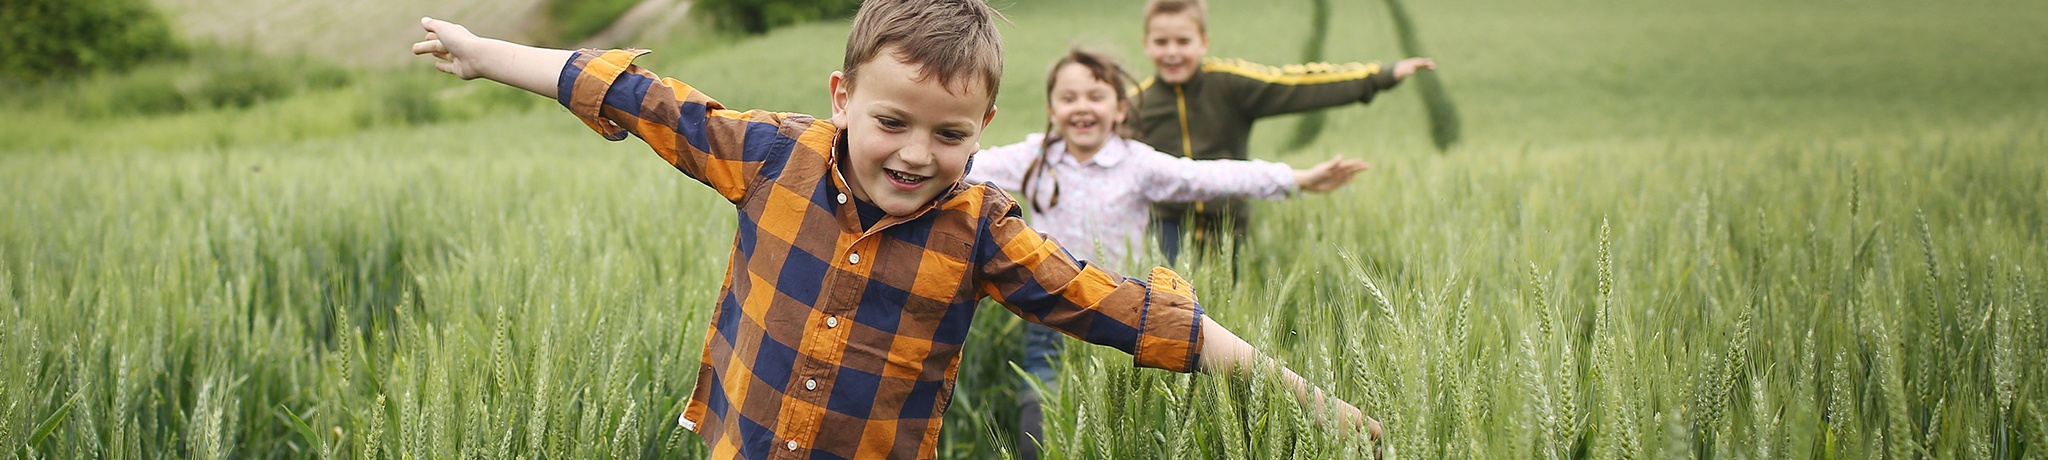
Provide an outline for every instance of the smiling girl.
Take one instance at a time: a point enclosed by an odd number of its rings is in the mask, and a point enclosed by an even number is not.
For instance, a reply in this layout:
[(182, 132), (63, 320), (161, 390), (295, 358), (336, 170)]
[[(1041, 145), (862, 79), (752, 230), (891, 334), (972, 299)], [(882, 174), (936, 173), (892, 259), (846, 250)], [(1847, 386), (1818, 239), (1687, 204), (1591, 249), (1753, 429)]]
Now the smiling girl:
[[(1232, 196), (1281, 200), (1299, 191), (1326, 192), (1341, 187), (1370, 164), (1338, 156), (1309, 169), (1297, 170), (1285, 164), (1253, 160), (1196, 160), (1164, 154), (1142, 143), (1122, 137), (1119, 132), (1126, 117), (1128, 76), (1110, 56), (1075, 47), (1055, 63), (1048, 81), (1046, 134), (1032, 134), (1019, 143), (984, 150), (976, 154), (965, 179), (970, 183), (988, 182), (1005, 190), (1023, 194), (1032, 211), (1030, 226), (1046, 232), (1078, 258), (1113, 268), (1130, 266), (1132, 256), (1143, 254), (1152, 203), (1200, 201)], [(1057, 332), (1042, 326), (1027, 324), (1023, 368), (1056, 390), (1052, 361), (1059, 353)], [(1036, 446), (1041, 439), (1039, 395), (1027, 385), (1019, 394), (1022, 458), (1036, 458)]]

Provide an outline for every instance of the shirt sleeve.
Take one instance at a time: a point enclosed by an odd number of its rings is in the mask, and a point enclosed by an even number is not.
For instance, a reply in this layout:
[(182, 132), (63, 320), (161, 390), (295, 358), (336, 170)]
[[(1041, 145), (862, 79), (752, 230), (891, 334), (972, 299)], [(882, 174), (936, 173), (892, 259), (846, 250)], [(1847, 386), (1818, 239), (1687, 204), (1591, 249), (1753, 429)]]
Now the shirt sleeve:
[(1213, 59), (1204, 63), (1204, 71), (1221, 74), (1220, 82), (1232, 92), (1240, 110), (1255, 118), (1306, 111), (1358, 102), (1368, 102), (1380, 91), (1393, 87), (1397, 82), (1390, 71), (1381, 67), (1379, 63), (1349, 63), (1343, 64), (1315, 63), (1272, 67), (1236, 60)]
[(1125, 277), (1073, 257), (1066, 250), (1023, 223), (1018, 206), (1006, 196), (991, 197), (989, 204), (1002, 210), (988, 215), (977, 240), (978, 288), (1018, 316), (1088, 342), (1113, 347), (1133, 355), (1135, 365), (1184, 372), (1196, 371), (1201, 347), (1202, 311), (1188, 282), (1170, 270), (1155, 267), (1145, 280)]
[(618, 50), (600, 51), (584, 49), (575, 53), (563, 68), (558, 85), (558, 101), (591, 128), (610, 140), (623, 140), (629, 133), (644, 140), (659, 156), (685, 174), (717, 190), (724, 198), (736, 203), (744, 199), (750, 185), (768, 169), (780, 168), (800, 139), (828, 144), (835, 128), (806, 116), (757, 110), (744, 112), (731, 110), (691, 86), (674, 79), (661, 77), (631, 63), (647, 50)]
[(1021, 193), (1021, 181), (1024, 173), (1038, 155), (1043, 139), (1042, 134), (1032, 134), (1021, 142), (992, 148), (980, 151), (972, 159), (972, 166), (965, 176), (967, 182), (971, 184), (991, 183), (1002, 190)]
[(1291, 165), (1257, 160), (1227, 160), (1221, 159), (1199, 160), (1165, 154), (1136, 141), (1124, 140), (1130, 149), (1131, 157), (1144, 181), (1143, 191), (1150, 202), (1193, 202), (1229, 197), (1242, 197), (1258, 199), (1285, 199), (1298, 190)]

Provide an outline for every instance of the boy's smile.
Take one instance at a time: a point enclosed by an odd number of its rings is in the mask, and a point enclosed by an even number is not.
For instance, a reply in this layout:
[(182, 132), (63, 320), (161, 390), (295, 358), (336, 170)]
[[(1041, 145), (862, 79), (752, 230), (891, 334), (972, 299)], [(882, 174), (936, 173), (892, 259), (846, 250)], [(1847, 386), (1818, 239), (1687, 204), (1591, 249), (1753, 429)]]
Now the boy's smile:
[(964, 174), (968, 158), (979, 150), (978, 137), (995, 113), (987, 93), (974, 79), (955, 79), (952, 85), (941, 85), (936, 77), (922, 74), (922, 65), (901, 63), (893, 46), (860, 67), (858, 83), (845, 80), (842, 72), (832, 74), (833, 122), (845, 130), (847, 152), (843, 152), (840, 166), (854, 195), (893, 216), (910, 215), (957, 182)]
[(1197, 70), (1202, 58), (1207, 54), (1208, 39), (1194, 16), (1187, 13), (1154, 15), (1147, 20), (1144, 51), (1154, 64), (1159, 78), (1168, 84), (1179, 84), (1187, 82)]

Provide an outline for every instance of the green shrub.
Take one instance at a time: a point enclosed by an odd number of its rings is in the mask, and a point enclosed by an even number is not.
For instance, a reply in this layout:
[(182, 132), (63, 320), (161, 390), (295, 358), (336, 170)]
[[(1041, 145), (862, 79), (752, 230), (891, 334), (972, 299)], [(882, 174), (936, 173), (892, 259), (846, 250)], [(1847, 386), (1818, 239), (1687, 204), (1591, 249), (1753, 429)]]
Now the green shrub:
[(185, 95), (180, 92), (175, 81), (169, 79), (147, 78), (128, 78), (124, 84), (110, 86), (105, 93), (108, 96), (95, 105), (97, 112), (90, 115), (111, 115), (116, 105), (127, 107), (125, 112), (148, 115), (183, 112), (189, 108), (190, 104)]
[(497, 113), (521, 112), (552, 103), (550, 99), (536, 96), (529, 92), (503, 85), (486, 85), (467, 82), (433, 71), (393, 72), (363, 85), (362, 99), (369, 102), (364, 111), (357, 114), (358, 126), (416, 126), (449, 121), (466, 120)]
[(859, 8), (859, 0), (700, 0), (697, 7), (714, 19), (714, 23), (724, 28), (758, 34), (777, 27), (824, 19), (851, 17)]
[(403, 75), (381, 80), (372, 88), (374, 105), (364, 116), (369, 117), (372, 124), (388, 124), (405, 125), (431, 123), (442, 119), (444, 111), (436, 91), (443, 87), (432, 80), (416, 75)]
[(144, 0), (8, 0), (0, 5), (0, 51), (0, 78), (37, 81), (104, 70), (124, 70), (147, 60), (181, 55), (184, 49), (172, 36), (168, 22)]
[(350, 72), (336, 65), (307, 58), (278, 58), (241, 50), (203, 49), (188, 52), (189, 59), (178, 62), (158, 62), (137, 67), (118, 74), (109, 73), (71, 81), (54, 81), (39, 83), (38, 96), (23, 99), (24, 105), (52, 104), (61, 107), (74, 117), (94, 117), (168, 114), (210, 108), (244, 108), (297, 95), (302, 92), (343, 87), (349, 84)]
[(248, 107), (263, 101), (288, 96), (297, 90), (296, 74), (288, 67), (267, 65), (261, 61), (251, 60), (232, 60), (216, 66), (200, 66), (201, 77), (192, 92), (193, 99), (200, 105), (209, 107), (232, 108)]
[(543, 34), (543, 41), (553, 45), (567, 46), (591, 37), (602, 31), (614, 23), (640, 1), (638, 0), (549, 0), (547, 7), (547, 30)]

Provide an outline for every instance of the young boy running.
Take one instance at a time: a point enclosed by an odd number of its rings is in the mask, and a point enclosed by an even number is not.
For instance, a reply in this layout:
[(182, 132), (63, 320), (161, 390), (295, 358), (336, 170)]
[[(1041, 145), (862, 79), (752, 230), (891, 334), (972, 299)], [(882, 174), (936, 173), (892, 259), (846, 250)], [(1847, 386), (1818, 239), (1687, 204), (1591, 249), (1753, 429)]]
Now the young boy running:
[[(1272, 365), (1252, 347), (1204, 315), (1188, 283), (1168, 269), (1155, 268), (1143, 279), (1124, 277), (1076, 259), (1023, 223), (1018, 205), (1000, 190), (960, 182), (982, 131), (993, 117), (1003, 63), (995, 11), (979, 0), (868, 0), (855, 16), (841, 71), (830, 75), (831, 119), (764, 111), (734, 111), (679, 80), (661, 78), (631, 63), (646, 51), (547, 50), (476, 36), (458, 24), (422, 18), (426, 36), (412, 51), (437, 57), (436, 68), (466, 79), (486, 78), (556, 99), (609, 141), (637, 135), (667, 162), (735, 204), (738, 228), (718, 306), (706, 336), (696, 388), (679, 424), (700, 434), (717, 458), (932, 458), (977, 301), (990, 296), (1024, 319), (1133, 354), (1136, 365), (1177, 371), (1240, 372)], [(1379, 433), (1378, 423), (1284, 369), (1279, 369), (1299, 400), (1336, 428)]]
[[(1369, 101), (1380, 91), (1386, 90), (1419, 69), (1435, 69), (1434, 61), (1427, 58), (1404, 59), (1387, 69), (1377, 64), (1311, 64), (1277, 69), (1241, 61), (1207, 58), (1206, 8), (1202, 0), (1148, 0), (1145, 9), (1145, 52), (1154, 65), (1157, 75), (1140, 83), (1133, 122), (1135, 139), (1169, 154), (1199, 159), (1246, 159), (1251, 129), (1259, 118)], [(1154, 222), (1162, 253), (1172, 262), (1178, 258), (1181, 236), (1185, 231), (1198, 248), (1213, 249), (1226, 233), (1241, 243), (1252, 214), (1249, 204), (1240, 198), (1233, 197), (1194, 203), (1165, 203), (1154, 206)]]

